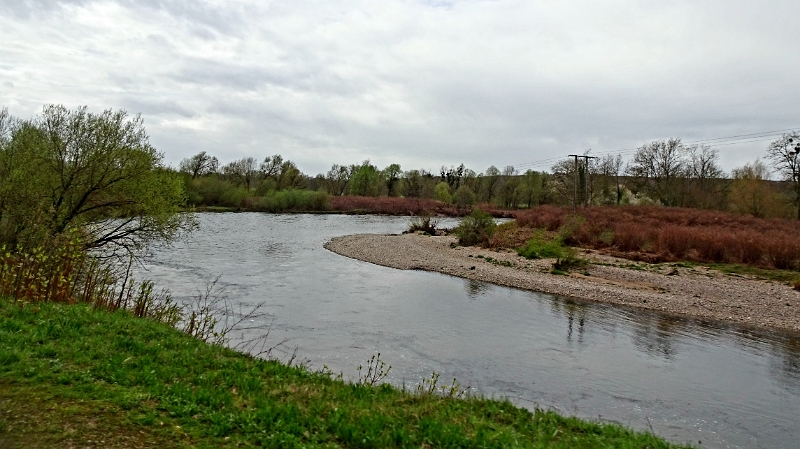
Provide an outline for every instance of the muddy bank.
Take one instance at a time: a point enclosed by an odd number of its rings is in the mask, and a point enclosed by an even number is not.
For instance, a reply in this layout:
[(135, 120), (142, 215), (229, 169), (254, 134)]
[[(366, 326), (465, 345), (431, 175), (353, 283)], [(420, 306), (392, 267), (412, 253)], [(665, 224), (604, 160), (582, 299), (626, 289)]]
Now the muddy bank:
[(414, 234), (394, 235), (363, 234), (335, 238), (324, 245), (326, 249), (341, 255), (384, 266), (401, 269), (417, 269), (437, 272), (500, 285), (586, 300), (654, 310), (674, 314), (743, 324), (760, 327), (800, 332), (800, 292), (780, 283), (724, 274), (701, 268), (686, 268), (667, 265), (651, 266), (587, 252), (582, 256), (593, 262), (585, 268), (575, 270), (567, 276), (549, 273), (553, 260), (528, 261), (512, 252), (498, 252), (475, 247), (450, 247), (456, 238), (449, 236), (427, 236)]

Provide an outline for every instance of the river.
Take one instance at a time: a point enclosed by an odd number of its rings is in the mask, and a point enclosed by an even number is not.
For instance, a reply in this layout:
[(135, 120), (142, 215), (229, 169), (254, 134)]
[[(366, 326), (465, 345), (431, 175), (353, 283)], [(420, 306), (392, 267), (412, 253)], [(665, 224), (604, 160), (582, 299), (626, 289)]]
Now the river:
[[(408, 226), (408, 217), (328, 215), (198, 214), (200, 228), (185, 240), (169, 247), (155, 247), (135, 274), (169, 288), (174, 298), (184, 301), (198, 294), (214, 278), (230, 300), (245, 307), (263, 302), (266, 316), (253, 323), (260, 333), (270, 326), (270, 342), (288, 340), (284, 348), (297, 348), (297, 356), (316, 369), (324, 365), (348, 379), (356, 376), (356, 368), (377, 353), (392, 367), (387, 382), (414, 387), (435, 370), (448, 384), (454, 377), (476, 394), (510, 400), (519, 406), (549, 408), (578, 417), (617, 422), (641, 431), (652, 431), (670, 441), (714, 448), (796, 448), (800, 439), (800, 335), (761, 331), (579, 301), (480, 283), (435, 273), (391, 269), (339, 256), (322, 248), (331, 237), (360, 233), (399, 233)], [(444, 219), (440, 225), (454, 226), (455, 220)]]

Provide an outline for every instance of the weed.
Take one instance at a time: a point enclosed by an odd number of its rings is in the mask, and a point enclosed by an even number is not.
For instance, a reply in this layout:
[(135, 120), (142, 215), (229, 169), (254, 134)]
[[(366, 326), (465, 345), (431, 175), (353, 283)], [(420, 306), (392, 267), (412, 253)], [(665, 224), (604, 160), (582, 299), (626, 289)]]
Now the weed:
[(426, 395), (439, 394), (445, 397), (462, 398), (469, 391), (470, 387), (462, 387), (455, 377), (450, 385), (439, 385), (438, 381), (440, 374), (434, 371), (432, 373), (430, 378), (425, 379), (418, 385), (416, 390), (419, 395)]
[(362, 374), (363, 365), (359, 365), (357, 369), (358, 373), (358, 377), (356, 381), (356, 385), (362, 385), (375, 386), (385, 378), (386, 378), (391, 370), (391, 366), (386, 364), (383, 360), (380, 359), (380, 352), (376, 356), (374, 353), (367, 362), (366, 371)]

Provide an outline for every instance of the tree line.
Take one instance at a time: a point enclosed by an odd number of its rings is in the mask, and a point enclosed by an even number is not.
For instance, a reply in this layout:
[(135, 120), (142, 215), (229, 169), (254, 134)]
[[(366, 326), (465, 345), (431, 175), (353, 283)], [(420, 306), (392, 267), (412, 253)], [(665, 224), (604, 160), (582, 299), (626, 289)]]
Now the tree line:
[(184, 176), (189, 202), (199, 206), (244, 207), (255, 198), (267, 197), (281, 191), (299, 190), (337, 196), (428, 198), (465, 208), (481, 202), (508, 209), (528, 208), (545, 204), (566, 206), (579, 205), (643, 204), (723, 210), (760, 217), (800, 217), (800, 135), (791, 132), (771, 143), (764, 155), (766, 160), (757, 159), (727, 173), (719, 167), (719, 152), (706, 145), (688, 145), (676, 138), (652, 141), (642, 145), (627, 162), (619, 154), (593, 158), (589, 152), (574, 158), (566, 158), (552, 166), (551, 171), (519, 170), (512, 165), (501, 169), (491, 166), (481, 173), (464, 166), (441, 167), (438, 173), (423, 169), (402, 170), (397, 163), (381, 168), (368, 161), (349, 165), (334, 164), (327, 172), (312, 176), (302, 173), (293, 162), (279, 155), (267, 156), (263, 160), (247, 157), (221, 165), (215, 156), (202, 152), (181, 161), (178, 170)]

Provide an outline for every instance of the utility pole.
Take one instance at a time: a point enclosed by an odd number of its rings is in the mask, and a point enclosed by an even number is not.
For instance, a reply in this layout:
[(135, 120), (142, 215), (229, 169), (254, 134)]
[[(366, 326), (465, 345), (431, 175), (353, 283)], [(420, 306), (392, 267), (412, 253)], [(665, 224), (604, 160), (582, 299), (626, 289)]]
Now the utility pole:
[(587, 155), (583, 155), (584, 161), (585, 172), (584, 181), (584, 190), (585, 196), (584, 207), (588, 207), (589, 203), (589, 191), (588, 189), (590, 172), (588, 164), (588, 159), (597, 159), (597, 157), (592, 157)]
[(582, 156), (576, 155), (567, 155), (570, 157), (574, 157), (574, 183), (573, 206), (573, 211), (575, 212), (577, 208), (577, 202), (578, 180), (578, 158)]
[(573, 205), (574, 212), (577, 208), (577, 202), (579, 178), (579, 169), (578, 158), (584, 158), (585, 175), (584, 178), (584, 200), (583, 198), (584, 207), (587, 207), (589, 202), (589, 193), (588, 188), (589, 180), (588, 159), (596, 159), (598, 158), (593, 156), (572, 154), (567, 156), (574, 158), (574, 182)]

